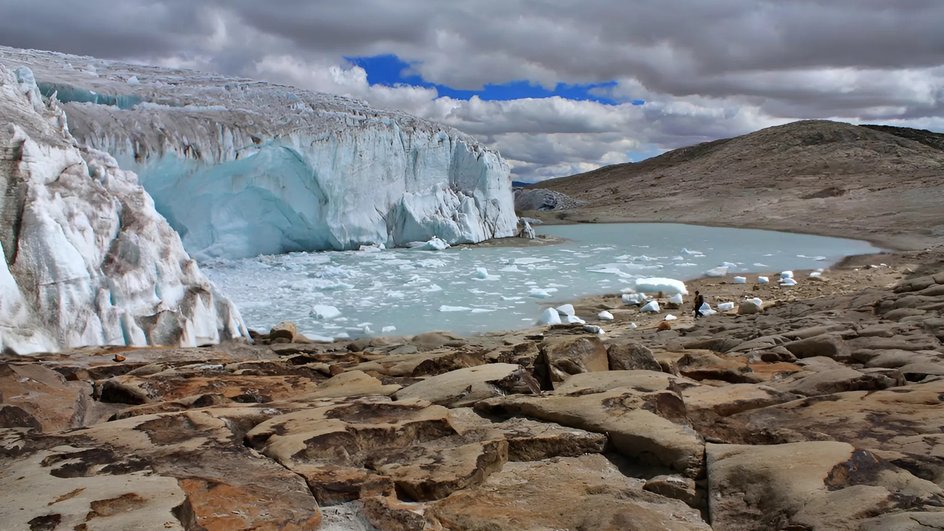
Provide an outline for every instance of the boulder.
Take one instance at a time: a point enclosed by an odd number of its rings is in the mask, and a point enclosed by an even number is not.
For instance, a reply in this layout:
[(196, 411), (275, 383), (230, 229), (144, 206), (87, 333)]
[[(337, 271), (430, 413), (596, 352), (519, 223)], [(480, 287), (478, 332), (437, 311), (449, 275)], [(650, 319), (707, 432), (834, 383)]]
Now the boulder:
[(554, 395), (579, 395), (603, 392), (619, 388), (625, 388), (640, 392), (653, 392), (684, 388), (699, 385), (696, 381), (686, 378), (659, 371), (641, 370), (613, 370), (600, 373), (584, 373), (571, 376), (555, 389)]
[(764, 379), (752, 373), (745, 358), (734, 356), (719, 356), (711, 351), (703, 350), (686, 350), (684, 354), (677, 360), (676, 365), (681, 375), (685, 376), (694, 380), (714, 380), (732, 383), (757, 383)]
[(606, 348), (603, 342), (596, 336), (580, 335), (582, 336), (564, 336), (547, 338), (540, 344), (540, 353), (535, 361), (535, 375), (541, 383), (543, 389), (553, 389), (556, 384), (563, 381), (570, 375), (587, 372), (605, 371), (609, 370), (609, 361)]
[(611, 344), (607, 349), (608, 364), (610, 370), (633, 370), (640, 369), (645, 370), (660, 371), (661, 367), (654, 357), (652, 351), (640, 343), (633, 341)]
[(327, 398), (369, 396), (373, 395), (388, 396), (401, 389), (401, 385), (393, 384), (385, 385), (378, 379), (358, 370), (343, 372), (322, 382), (308, 397), (313, 398)]
[(644, 484), (643, 489), (669, 498), (677, 499), (692, 507), (698, 507), (704, 503), (704, 499), (700, 497), (696, 485), (695, 480), (678, 475), (660, 475), (649, 479)]
[(880, 374), (868, 374), (846, 367), (813, 372), (807, 371), (796, 373), (778, 382), (772, 384), (772, 387), (784, 392), (810, 396), (822, 395), (848, 391), (864, 390), (868, 391), (884, 389), (897, 385), (896, 379)]
[(944, 491), (932, 482), (921, 479), (865, 450), (859, 450), (847, 443), (830, 441), (816, 441), (762, 446), (708, 444), (706, 448), (707, 459), (709, 507), (712, 527), (719, 529), (857, 529), (867, 519), (880, 514), (924, 508), (941, 502)]
[(606, 392), (572, 396), (512, 396), (485, 400), (476, 404), (475, 410), (486, 414), (508, 416), (523, 416), (595, 432), (607, 434), (614, 449), (625, 456), (645, 464), (663, 466), (695, 478), (701, 470), (704, 446), (700, 436), (687, 424), (683, 402), (676, 394), (666, 391), (647, 393), (625, 388), (618, 388)]
[(427, 519), (444, 529), (487, 529), (495, 531), (515, 531), (523, 529), (591, 529), (605, 531), (640, 529), (710, 530), (697, 511), (678, 501), (642, 490), (642, 481), (624, 476), (615, 466), (602, 456), (590, 455), (574, 458), (559, 458), (531, 463), (508, 463), (501, 472), (493, 474), (483, 483), (473, 488), (457, 492), (431, 505), (427, 511)]
[(746, 299), (748, 300), (741, 301), (738, 306), (738, 315), (744, 315), (757, 314), (763, 310), (763, 303), (758, 299)]
[(473, 404), (481, 399), (504, 395), (503, 389), (496, 385), (498, 381), (507, 378), (520, 369), (518, 365), (503, 363), (495, 363), (460, 369), (431, 377), (404, 388), (396, 392), (395, 396), (396, 400), (420, 399), (449, 407), (461, 407)]
[(299, 336), (296, 324), (290, 321), (282, 321), (272, 327), (268, 335), (269, 342), (280, 342), (295, 343), (298, 336)]
[(861, 448), (885, 452), (895, 456), (895, 462), (924, 478), (944, 485), (944, 465), (940, 462), (944, 453), (944, 416), (940, 415), (941, 398), (944, 394), (944, 379), (926, 383), (905, 385), (877, 391), (852, 391), (792, 401), (733, 415), (725, 439), (730, 441), (751, 442), (758, 439), (766, 443), (828, 438), (834, 440), (847, 442)]
[(603, 453), (607, 439), (605, 435), (565, 426), (551, 422), (540, 422), (516, 416), (500, 422), (493, 422), (478, 415), (468, 408), (458, 408), (450, 410), (450, 423), (463, 436), (475, 436), (481, 440), (496, 439), (508, 441), (508, 461), (534, 461), (556, 457), (575, 457), (591, 453)]
[(14, 462), (1, 462), (0, 482), (17, 487), (5, 491), (6, 501), (0, 508), (4, 523), (14, 529), (29, 529), (28, 520), (57, 514), (59, 522), (71, 528), (248, 529), (252, 528), (309, 529), (319, 526), (320, 514), (317, 504), (301, 478), (273, 461), (261, 458), (236, 438), (230, 428), (240, 422), (225, 420), (206, 411), (188, 411), (180, 413), (142, 416), (96, 424), (77, 431), (60, 434), (47, 443), (26, 446)]
[(685, 386), (680, 391), (690, 417), (704, 416), (711, 421), (718, 417), (724, 417), (747, 411), (785, 402), (796, 399), (796, 395), (776, 389), (768, 385), (748, 384), (732, 384), (718, 387), (706, 385), (699, 385)]
[(92, 388), (87, 382), (69, 381), (59, 373), (36, 363), (0, 363), (0, 428), (27, 427), (49, 432), (54, 432), (83, 425), (88, 410), (92, 405), (90, 398)]
[(850, 349), (842, 337), (837, 334), (824, 334), (786, 343), (782, 346), (799, 358), (804, 358), (818, 356), (828, 357), (840, 361), (846, 361), (850, 360)]

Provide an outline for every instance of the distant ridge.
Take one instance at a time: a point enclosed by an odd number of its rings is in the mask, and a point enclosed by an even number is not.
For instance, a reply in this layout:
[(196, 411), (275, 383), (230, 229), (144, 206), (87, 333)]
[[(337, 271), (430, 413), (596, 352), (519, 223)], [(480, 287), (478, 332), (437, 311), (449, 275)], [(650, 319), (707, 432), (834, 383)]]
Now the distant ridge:
[(611, 165), (593, 171), (538, 183), (531, 188), (548, 188), (585, 202), (586, 206), (553, 216), (574, 221), (670, 221), (765, 228), (839, 235), (873, 240), (894, 247), (920, 247), (944, 241), (944, 134), (923, 130), (877, 125), (858, 125), (820, 120), (806, 120), (769, 128), (734, 138), (717, 140), (678, 149), (637, 163)]

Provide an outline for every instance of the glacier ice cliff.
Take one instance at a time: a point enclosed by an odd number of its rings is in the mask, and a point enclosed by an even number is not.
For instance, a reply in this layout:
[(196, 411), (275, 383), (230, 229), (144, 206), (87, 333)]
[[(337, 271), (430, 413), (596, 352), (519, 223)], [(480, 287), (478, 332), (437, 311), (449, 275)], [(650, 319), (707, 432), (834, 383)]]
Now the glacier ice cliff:
[(248, 335), (236, 308), (216, 291), (184, 249), (177, 234), (154, 208), (153, 202), (132, 173), (123, 171), (109, 154), (80, 145), (69, 133), (66, 116), (55, 102), (44, 103), (31, 71), (22, 67), (15, 70), (0, 65), (0, 246), (5, 259), (0, 264), (0, 351), (24, 354), (88, 345), (135, 345), (160, 344), (195, 346)]
[(472, 243), (492, 238), (514, 236), (516, 223), (508, 166), (498, 154), (460, 132), (401, 113), (376, 110), (359, 101), (250, 80), (120, 63), (54, 53), (0, 47), (0, 61), (31, 66), (45, 95), (56, 94), (69, 120), (71, 132), (82, 143), (113, 155), (122, 167), (136, 172), (158, 208), (180, 235), (187, 250), (198, 259), (216, 257), (233, 258), (302, 250), (356, 249), (363, 245), (401, 246), (437, 236), (449, 243)]

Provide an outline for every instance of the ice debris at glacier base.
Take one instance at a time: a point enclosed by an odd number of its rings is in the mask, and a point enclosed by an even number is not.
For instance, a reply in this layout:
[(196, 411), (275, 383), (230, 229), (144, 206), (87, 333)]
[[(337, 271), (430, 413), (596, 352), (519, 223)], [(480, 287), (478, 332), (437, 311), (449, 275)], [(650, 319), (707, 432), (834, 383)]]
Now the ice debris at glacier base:
[(23, 354), (87, 345), (130, 345), (163, 344), (196, 346), (248, 334), (237, 310), (227, 299), (221, 297), (184, 250), (178, 236), (154, 208), (152, 200), (131, 174), (120, 169), (111, 155), (78, 145), (69, 132), (65, 116), (57, 104), (44, 105), (31, 72), (23, 67), (15, 72), (0, 65), (0, 118), (11, 125), (0, 130), (0, 244), (4, 257), (0, 271), (0, 350)]
[(460, 132), (401, 113), (376, 110), (359, 101), (243, 79), (133, 65), (54, 53), (0, 47), (0, 63), (30, 65), (41, 82), (58, 90), (74, 136), (84, 144), (112, 154), (124, 168), (134, 170), (164, 216), (179, 233), (187, 250), (198, 259), (244, 257), (304, 250), (357, 249), (362, 245), (381, 244), (391, 247), (438, 237), (447, 244), (479, 242), (491, 238), (514, 236), (517, 225), (508, 167), (501, 157)]

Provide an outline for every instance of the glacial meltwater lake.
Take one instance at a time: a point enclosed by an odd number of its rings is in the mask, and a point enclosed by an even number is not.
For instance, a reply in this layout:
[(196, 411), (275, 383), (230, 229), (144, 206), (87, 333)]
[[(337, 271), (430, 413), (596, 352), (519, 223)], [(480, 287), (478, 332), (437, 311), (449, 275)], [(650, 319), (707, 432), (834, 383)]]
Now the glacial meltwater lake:
[(825, 269), (845, 256), (876, 252), (881, 250), (864, 241), (748, 229), (719, 228), (676, 224), (585, 224), (535, 227), (538, 233), (565, 239), (561, 243), (541, 246), (469, 246), (438, 251), (391, 249), (380, 251), (358, 251), (295, 253), (202, 264), (201, 268), (238, 306), (249, 328), (264, 331), (282, 320), (294, 321), (307, 336), (315, 338), (356, 337), (366, 335), (411, 335), (436, 329), (471, 334), (532, 326), (544, 308), (591, 294), (617, 293), (640, 277), (697, 278), (708, 270), (729, 262), (729, 277), (741, 272), (777, 272), (787, 269)]

